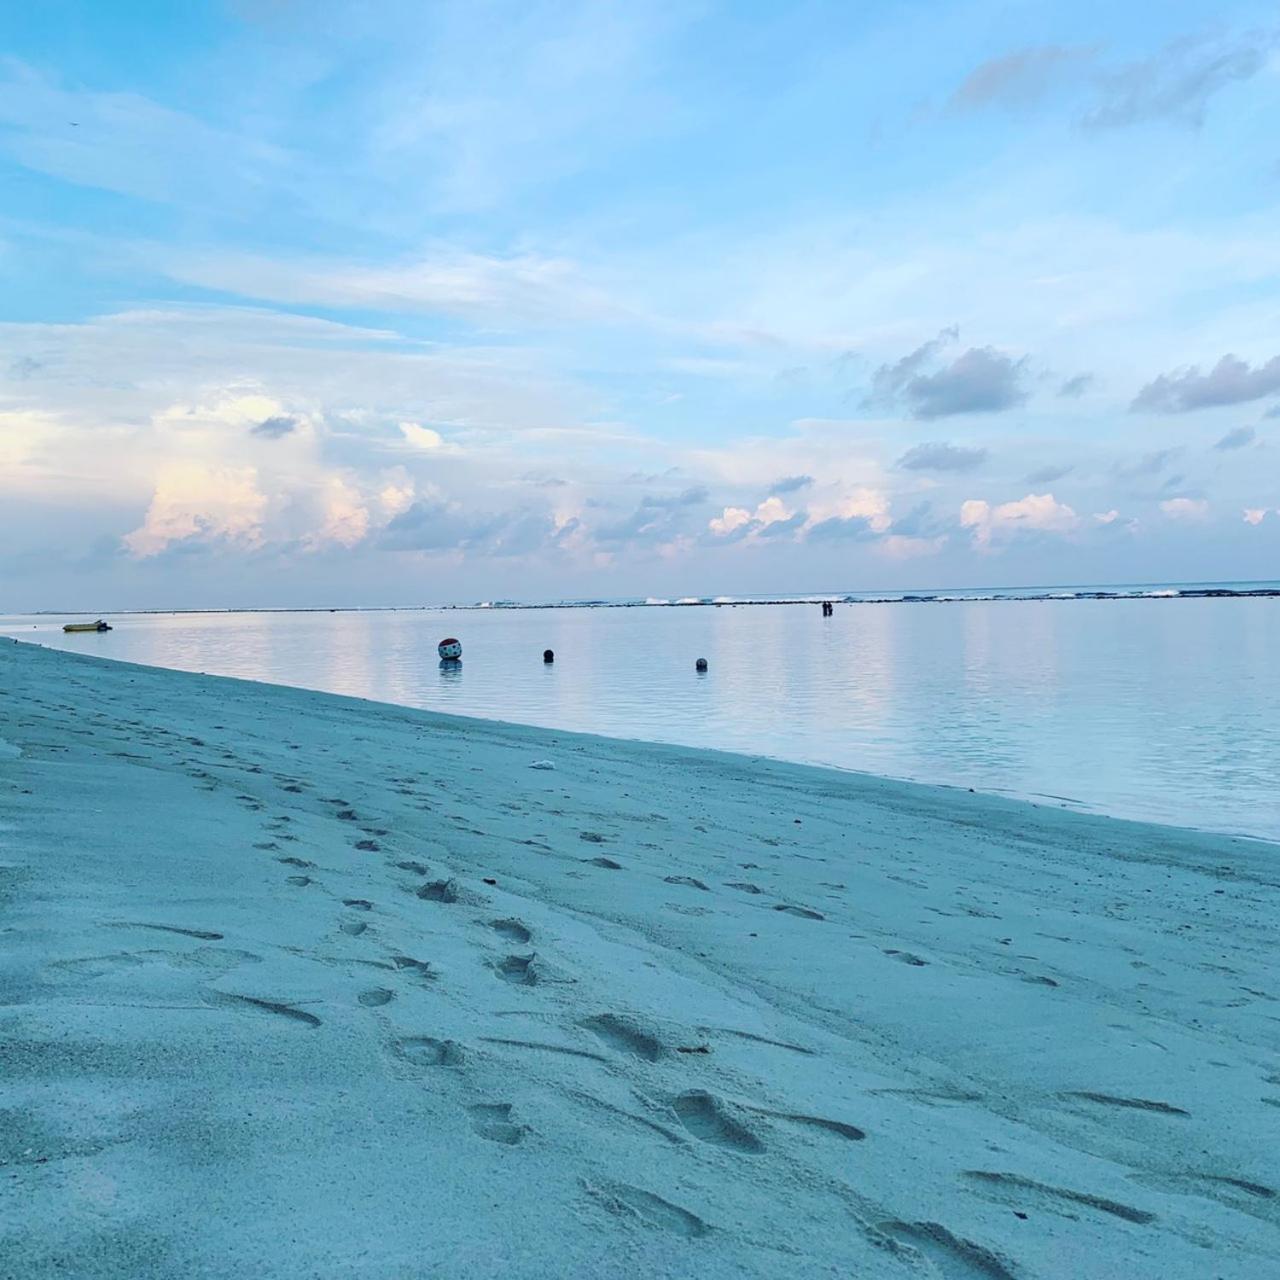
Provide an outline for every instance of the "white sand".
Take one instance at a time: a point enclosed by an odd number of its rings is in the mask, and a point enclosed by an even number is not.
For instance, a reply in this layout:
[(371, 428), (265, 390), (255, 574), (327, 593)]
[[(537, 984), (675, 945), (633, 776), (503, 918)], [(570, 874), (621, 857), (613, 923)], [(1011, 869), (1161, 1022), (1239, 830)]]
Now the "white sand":
[(1276, 956), (1280, 869), (1276, 847), (767, 761), (450, 718), (294, 690), (156, 671), (4, 643), (0, 651), (0, 1275), (16, 1277), (683, 1276), (1264, 1278), (1280, 1275), (1280, 1011)]

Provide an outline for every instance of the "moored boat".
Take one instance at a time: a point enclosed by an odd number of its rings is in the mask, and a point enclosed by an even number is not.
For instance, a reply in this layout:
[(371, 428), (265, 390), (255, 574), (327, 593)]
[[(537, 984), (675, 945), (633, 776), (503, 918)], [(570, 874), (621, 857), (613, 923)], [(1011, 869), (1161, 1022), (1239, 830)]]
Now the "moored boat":
[(112, 630), (111, 625), (100, 619), (93, 622), (64, 624), (63, 632), (103, 632)]

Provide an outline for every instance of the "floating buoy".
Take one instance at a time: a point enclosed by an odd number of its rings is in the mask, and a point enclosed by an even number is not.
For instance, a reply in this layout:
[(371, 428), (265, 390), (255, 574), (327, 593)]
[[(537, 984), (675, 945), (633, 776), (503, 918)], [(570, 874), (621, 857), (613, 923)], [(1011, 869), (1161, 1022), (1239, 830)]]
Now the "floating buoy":
[(550, 649), (546, 649), (543, 653), (543, 660), (544, 664), (553, 664), (555, 659), (554, 651)]
[(708, 661), (704, 658), (698, 658), (695, 663), (695, 670), (701, 672), (706, 672), (708, 669)]
[(438, 644), (438, 654), (442, 661), (455, 661), (461, 659), (462, 651), (460, 641), (455, 638), (445, 638)]

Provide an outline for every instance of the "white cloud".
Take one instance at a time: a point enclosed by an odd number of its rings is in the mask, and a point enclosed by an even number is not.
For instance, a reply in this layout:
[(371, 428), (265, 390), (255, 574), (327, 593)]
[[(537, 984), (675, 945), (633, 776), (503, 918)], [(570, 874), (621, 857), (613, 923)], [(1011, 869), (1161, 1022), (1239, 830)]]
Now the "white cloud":
[(1065, 535), (1075, 530), (1081, 521), (1071, 506), (1056, 501), (1052, 494), (1029, 494), (1022, 499), (992, 507), (986, 500), (970, 499), (961, 504), (960, 525), (972, 530), (974, 545), (986, 549), (996, 542), (1026, 531), (1044, 532)]
[(364, 540), (370, 529), (370, 514), (358, 489), (346, 478), (333, 474), (325, 480), (321, 499), (322, 525), (308, 538), (308, 546), (318, 548), (327, 545), (336, 545), (350, 548)]
[(1179, 497), (1162, 501), (1159, 505), (1161, 510), (1168, 518), (1179, 521), (1198, 522), (1207, 519), (1210, 508), (1207, 500)]
[(725, 507), (721, 516), (712, 518), (708, 525), (709, 530), (716, 535), (723, 536), (733, 532), (751, 521), (751, 514), (747, 509), (732, 507)]
[(1120, 518), (1120, 513), (1115, 508), (1105, 512), (1093, 514), (1093, 520), (1101, 525), (1110, 525)]
[(773, 495), (759, 504), (756, 510), (754, 518), (766, 526), (778, 522), (790, 519), (794, 513), (777, 497)]
[(441, 449), (444, 445), (443, 439), (439, 433), (432, 429), (410, 422), (400, 422), (399, 428), (405, 440), (411, 445), (419, 449), (431, 451)]
[(869, 529), (875, 533), (882, 533), (888, 530), (892, 522), (888, 495), (883, 491), (869, 486), (856, 486), (848, 490), (839, 487), (834, 494), (820, 496), (809, 504), (809, 527), (830, 519), (849, 520), (865, 520)]
[(1245, 508), (1243, 512), (1243, 519), (1245, 523), (1254, 526), (1260, 525), (1268, 513), (1267, 508)]
[(257, 473), (253, 467), (213, 467), (190, 461), (167, 464), (157, 476), (154, 494), (142, 525), (124, 537), (126, 549), (141, 559), (157, 555), (171, 545), (193, 539), (224, 541), (252, 549), (262, 544), (262, 523), (268, 499), (257, 487)]

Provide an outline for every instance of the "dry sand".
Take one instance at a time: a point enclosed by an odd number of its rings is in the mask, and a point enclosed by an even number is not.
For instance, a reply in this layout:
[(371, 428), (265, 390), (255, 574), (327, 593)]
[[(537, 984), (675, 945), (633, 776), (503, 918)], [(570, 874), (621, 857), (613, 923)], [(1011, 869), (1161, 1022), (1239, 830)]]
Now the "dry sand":
[(159, 671), (5, 643), (0, 649), (0, 1274), (15, 1277), (668, 1277), (1249, 1278), (1280, 1276), (1279, 849), (1270, 845), (1088, 816), (991, 797), (742, 757), (459, 719), (308, 692)]

